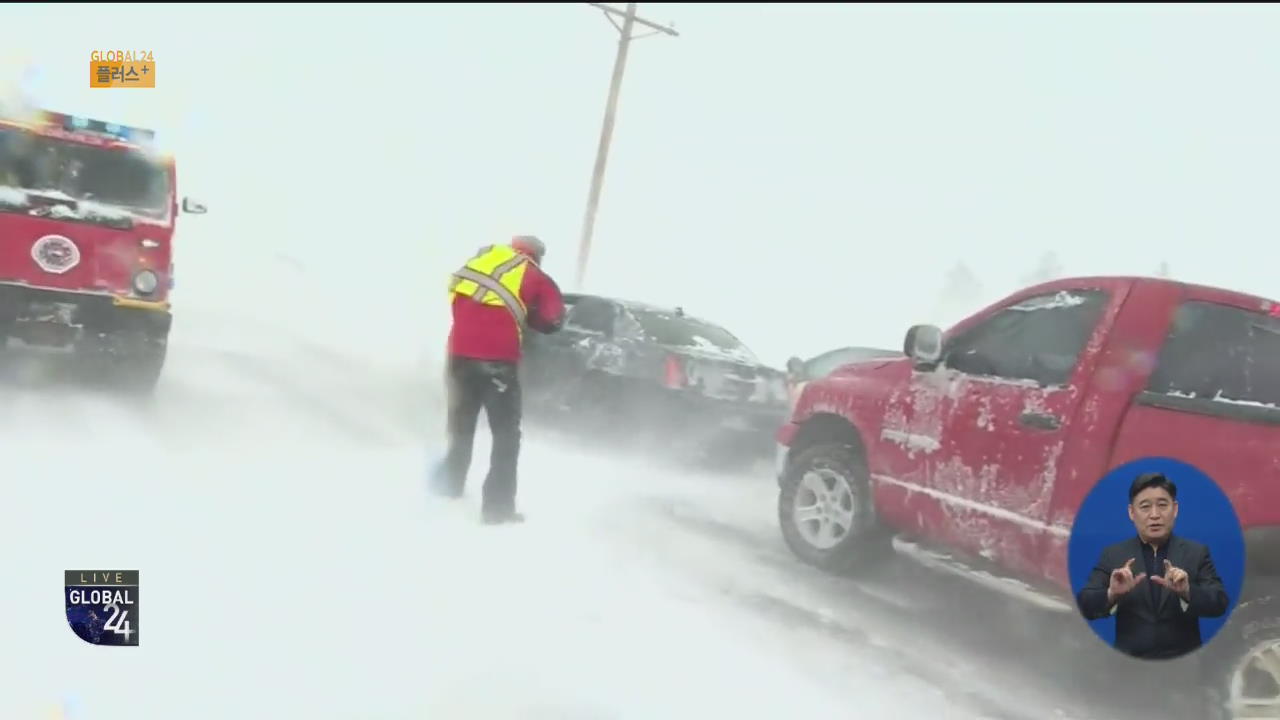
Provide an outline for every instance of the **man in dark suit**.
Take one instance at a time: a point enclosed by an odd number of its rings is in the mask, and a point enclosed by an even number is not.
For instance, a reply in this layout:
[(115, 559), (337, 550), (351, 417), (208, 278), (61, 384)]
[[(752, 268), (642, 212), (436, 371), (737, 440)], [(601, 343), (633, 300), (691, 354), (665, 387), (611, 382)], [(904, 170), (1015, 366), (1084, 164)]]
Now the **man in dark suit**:
[(1135, 478), (1129, 492), (1129, 516), (1138, 532), (1136, 536), (1106, 548), (1077, 597), (1078, 606), (1088, 621), (1116, 616), (1116, 648), (1132, 656), (1147, 659), (1175, 658), (1199, 648), (1202, 643), (1199, 624), (1200, 617), (1220, 617), (1228, 611), (1229, 600), (1206, 545), (1172, 534), (1178, 511), (1176, 485), (1160, 473), (1147, 473)]

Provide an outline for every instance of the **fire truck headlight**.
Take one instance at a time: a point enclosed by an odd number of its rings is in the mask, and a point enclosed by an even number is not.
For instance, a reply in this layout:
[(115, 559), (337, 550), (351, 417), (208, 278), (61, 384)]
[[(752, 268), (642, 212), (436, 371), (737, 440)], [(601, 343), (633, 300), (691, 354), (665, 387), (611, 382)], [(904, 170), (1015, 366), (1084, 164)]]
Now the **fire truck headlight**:
[(153, 293), (157, 288), (159, 284), (159, 279), (156, 273), (151, 270), (142, 270), (133, 276), (133, 285), (135, 290), (140, 294), (147, 295)]

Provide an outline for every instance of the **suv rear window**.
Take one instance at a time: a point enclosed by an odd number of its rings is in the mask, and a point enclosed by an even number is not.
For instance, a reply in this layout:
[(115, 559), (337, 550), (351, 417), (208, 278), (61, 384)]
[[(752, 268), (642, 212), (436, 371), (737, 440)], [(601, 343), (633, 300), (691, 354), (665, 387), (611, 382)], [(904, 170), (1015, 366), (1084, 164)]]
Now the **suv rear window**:
[(743, 344), (734, 336), (722, 328), (686, 317), (645, 310), (636, 310), (633, 315), (647, 335), (659, 344), (675, 347), (699, 347), (740, 353), (745, 350)]
[(576, 329), (607, 334), (612, 329), (615, 317), (615, 309), (610, 303), (594, 298), (581, 298), (575, 302), (567, 303), (566, 326)]
[(1188, 301), (1178, 309), (1147, 390), (1160, 394), (1231, 403), (1280, 407), (1280, 318), (1219, 304), (1200, 301)]

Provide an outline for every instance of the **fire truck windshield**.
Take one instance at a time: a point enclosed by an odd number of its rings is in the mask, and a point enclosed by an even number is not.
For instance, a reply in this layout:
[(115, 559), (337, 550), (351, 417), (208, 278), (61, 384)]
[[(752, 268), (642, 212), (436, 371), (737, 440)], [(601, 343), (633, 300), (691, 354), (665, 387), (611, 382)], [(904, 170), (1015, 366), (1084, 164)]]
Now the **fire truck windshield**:
[(0, 186), (23, 190), (61, 193), (75, 200), (117, 207), (133, 213), (159, 218), (166, 217), (170, 200), (169, 176), (163, 167), (140, 153), (79, 144), (10, 129), (0, 129)]

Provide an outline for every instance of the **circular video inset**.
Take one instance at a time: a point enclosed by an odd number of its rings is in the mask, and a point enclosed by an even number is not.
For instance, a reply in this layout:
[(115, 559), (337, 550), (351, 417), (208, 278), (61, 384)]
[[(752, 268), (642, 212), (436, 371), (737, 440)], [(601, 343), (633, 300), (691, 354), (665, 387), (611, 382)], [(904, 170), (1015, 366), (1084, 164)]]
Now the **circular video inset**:
[(1085, 499), (1077, 513), (1068, 547), (1069, 573), (1078, 608), (1094, 632), (1112, 647), (1135, 658), (1158, 660), (1177, 658), (1203, 647), (1223, 627), (1239, 600), (1245, 572), (1245, 542), (1239, 520), (1229, 498), (1209, 476), (1188, 463), (1166, 458), (1149, 458), (1126, 463), (1105, 475)]

